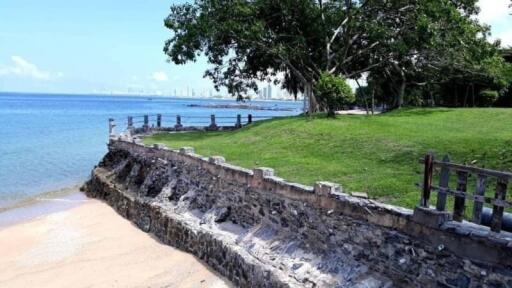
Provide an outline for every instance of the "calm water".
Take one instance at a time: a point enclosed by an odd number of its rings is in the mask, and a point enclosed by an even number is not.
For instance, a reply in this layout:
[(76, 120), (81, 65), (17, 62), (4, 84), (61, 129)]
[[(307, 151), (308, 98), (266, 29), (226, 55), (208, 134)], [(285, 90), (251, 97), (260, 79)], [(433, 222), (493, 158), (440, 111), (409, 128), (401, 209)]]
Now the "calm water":
[[(165, 125), (174, 124), (175, 118), (167, 117), (165, 115), (204, 116), (215, 114), (219, 117), (218, 122), (230, 122), (234, 120), (221, 118), (241, 114), (245, 117), (248, 113), (261, 116), (293, 115), (300, 113), (300, 102), (266, 102), (252, 101), (254, 105), (269, 107), (285, 107), (293, 111), (270, 111), (202, 108), (186, 106), (193, 104), (227, 104), (236, 102), (228, 100), (184, 99), (155, 97), (150, 100), (146, 97), (73, 95), (40, 95), (0, 93), (0, 123), (2, 123), (2, 132), (0, 136), (0, 210), (43, 193), (75, 186), (87, 179), (92, 168), (100, 159), (105, 152), (108, 139), (108, 128), (107, 119), (111, 117), (116, 119), (120, 128), (125, 128), (126, 115), (163, 114)], [(183, 117), (183, 124), (204, 122), (204, 119)], [(136, 118), (135, 122), (143, 119)]]

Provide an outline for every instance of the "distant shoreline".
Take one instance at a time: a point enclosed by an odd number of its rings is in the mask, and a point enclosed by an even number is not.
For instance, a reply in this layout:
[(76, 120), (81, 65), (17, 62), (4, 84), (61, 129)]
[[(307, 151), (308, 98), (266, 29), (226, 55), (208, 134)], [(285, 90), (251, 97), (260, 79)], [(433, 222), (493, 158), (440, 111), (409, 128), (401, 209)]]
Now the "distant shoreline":
[[(82, 97), (86, 96), (101, 97), (115, 97), (144, 98), (153, 100), (158, 99), (172, 99), (195, 100), (223, 101), (227, 102), (236, 101), (236, 97), (208, 97), (186, 96), (161, 95), (147, 94), (131, 94), (115, 93), (111, 94), (105, 93), (84, 93), (72, 92), (68, 93), (60, 92), (30, 92), (8, 91), (0, 91), (0, 96), (18, 95), (27, 96), (35, 96), (42, 95), (40, 96), (73, 97)], [(295, 102), (301, 100), (287, 99), (252, 99), (249, 101), (258, 102)]]
[(255, 105), (245, 104), (240, 103), (242, 104), (188, 104), (187, 107), (207, 108), (228, 109), (244, 109), (251, 110), (272, 111), (282, 111), (291, 112), (296, 110), (292, 108), (276, 107), (267, 107)]

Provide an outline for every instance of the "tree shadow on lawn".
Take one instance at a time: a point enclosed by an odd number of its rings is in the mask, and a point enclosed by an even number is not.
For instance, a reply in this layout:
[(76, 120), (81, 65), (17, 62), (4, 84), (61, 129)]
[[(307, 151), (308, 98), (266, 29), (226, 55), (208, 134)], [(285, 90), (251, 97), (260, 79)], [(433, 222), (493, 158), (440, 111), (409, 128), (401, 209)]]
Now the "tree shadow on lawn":
[(270, 119), (255, 121), (251, 124), (244, 127), (240, 129), (219, 131), (194, 131), (172, 132), (165, 132), (154, 135), (147, 138), (149, 140), (156, 141), (201, 141), (210, 139), (214, 139), (222, 136), (223, 137), (227, 135), (236, 135), (240, 133), (246, 132), (248, 130), (253, 129), (259, 126), (273, 122), (281, 121), (286, 119), (290, 119), (297, 116), (292, 116), (288, 117), (282, 117)]
[(420, 108), (422, 109), (414, 108), (401, 108), (403, 109), (398, 109), (394, 110), (381, 114), (380, 115), (388, 117), (401, 117), (422, 116), (430, 116), (436, 114), (440, 114), (445, 113), (452, 112), (456, 111), (454, 109), (446, 108)]
[(188, 132), (168, 133), (162, 133), (149, 137), (148, 139), (156, 142), (159, 141), (201, 141), (207, 139), (211, 139), (222, 135), (226, 133), (226, 131), (220, 132), (214, 131), (216, 132), (210, 131), (186, 131)]

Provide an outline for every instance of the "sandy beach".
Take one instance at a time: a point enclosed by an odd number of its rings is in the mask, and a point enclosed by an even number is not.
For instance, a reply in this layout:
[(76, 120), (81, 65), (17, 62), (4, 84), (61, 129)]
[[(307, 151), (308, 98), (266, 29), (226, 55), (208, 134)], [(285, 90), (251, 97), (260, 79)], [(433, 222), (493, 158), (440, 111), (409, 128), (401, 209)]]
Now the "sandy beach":
[(212, 271), (195, 257), (169, 246), (163, 245), (149, 235), (139, 230), (103, 202), (84, 198), (81, 204), (71, 208), (40, 216), (36, 219), (0, 228), (0, 287), (166, 287), (231, 287), (228, 282)]

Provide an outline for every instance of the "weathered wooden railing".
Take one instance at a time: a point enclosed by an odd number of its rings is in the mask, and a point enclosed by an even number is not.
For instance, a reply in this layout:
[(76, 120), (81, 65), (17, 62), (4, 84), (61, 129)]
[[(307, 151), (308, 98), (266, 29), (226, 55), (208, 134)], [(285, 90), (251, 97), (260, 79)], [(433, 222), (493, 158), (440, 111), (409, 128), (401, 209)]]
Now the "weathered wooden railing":
[[(500, 232), (502, 228), (504, 209), (512, 207), (512, 203), (507, 201), (506, 197), (509, 180), (512, 179), (512, 173), (492, 170), (452, 163), (447, 155), (440, 161), (435, 160), (433, 154), (429, 153), (421, 161), (424, 165), (424, 175), (423, 184), (419, 185), (422, 190), (420, 205), (425, 208), (429, 208), (429, 204), (430, 196), (432, 191), (437, 192), (437, 201), (435, 209), (442, 212), (446, 210), (447, 196), (454, 197), (452, 220), (460, 222), (463, 220), (466, 206), (466, 199), (474, 202), (471, 221), (477, 224), (481, 224), (482, 220), (482, 213), (484, 204), (488, 204), (492, 205), (492, 213), (490, 225), (490, 229), (495, 232)], [(494, 197), (489, 197), (485, 195), (487, 184), (490, 183), (490, 178), (494, 178), (496, 182)], [(468, 193), (468, 177), (470, 174), (476, 176), (476, 186), (474, 193)], [(439, 186), (435, 186), (433, 183), (434, 168), (440, 168)], [(450, 177), (453, 171), (457, 178), (455, 190), (449, 187)]]

